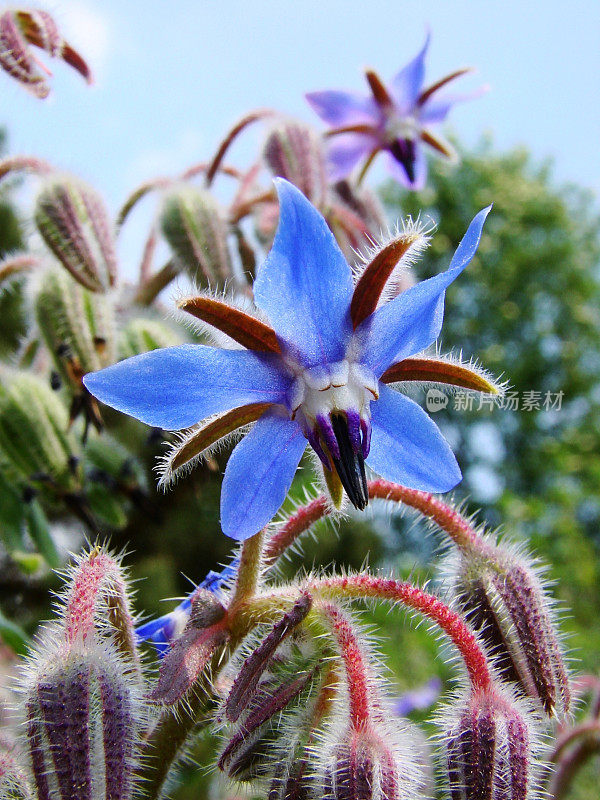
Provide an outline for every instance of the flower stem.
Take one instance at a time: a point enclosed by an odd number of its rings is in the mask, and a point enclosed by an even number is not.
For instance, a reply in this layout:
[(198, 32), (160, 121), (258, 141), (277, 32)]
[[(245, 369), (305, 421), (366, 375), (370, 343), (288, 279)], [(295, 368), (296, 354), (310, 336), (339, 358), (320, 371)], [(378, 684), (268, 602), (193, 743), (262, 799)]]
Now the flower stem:
[(328, 622), (337, 641), (341, 658), (343, 661), (347, 679), (350, 708), (350, 722), (355, 729), (364, 728), (368, 722), (370, 714), (369, 691), (369, 685), (366, 667), (362, 652), (349, 620), (342, 610), (333, 604), (327, 603), (322, 605), (321, 609), (328, 618)]
[[(476, 529), (455, 509), (430, 493), (412, 489), (387, 481), (378, 479), (368, 482), (369, 498), (386, 500), (409, 506), (434, 522), (445, 532), (460, 549), (467, 551), (474, 551), (480, 555), (493, 557), (493, 548), (485, 542)], [(272, 536), (266, 546), (265, 553), (266, 564), (270, 566), (305, 532), (315, 523), (331, 513), (330, 505), (325, 495), (320, 495), (305, 506), (298, 509), (290, 516), (285, 524)]]
[(365, 574), (352, 576), (325, 578), (310, 583), (307, 588), (311, 593), (326, 598), (337, 599), (346, 597), (359, 599), (374, 598), (394, 603), (399, 602), (416, 610), (433, 621), (444, 631), (457, 647), (464, 662), (472, 685), (474, 689), (484, 689), (489, 687), (492, 680), (486, 657), (477, 642), (475, 637), (461, 617), (438, 598), (411, 584), (391, 579), (380, 578)]
[(229, 608), (231, 614), (235, 614), (235, 608), (254, 596), (258, 587), (263, 561), (264, 529), (245, 541), (242, 548), (234, 592)]
[(171, 258), (163, 267), (146, 281), (138, 287), (134, 300), (135, 304), (143, 306), (150, 306), (159, 293), (177, 276), (178, 270)]

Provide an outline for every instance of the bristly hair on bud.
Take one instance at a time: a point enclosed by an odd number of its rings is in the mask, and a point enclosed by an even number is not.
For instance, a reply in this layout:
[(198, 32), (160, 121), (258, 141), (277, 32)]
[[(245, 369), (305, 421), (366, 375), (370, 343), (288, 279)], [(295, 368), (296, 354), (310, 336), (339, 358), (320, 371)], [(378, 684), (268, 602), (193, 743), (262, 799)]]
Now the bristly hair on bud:
[(170, 187), (165, 195), (160, 213), (160, 225), (164, 236), (173, 252), (177, 266), (186, 272), (198, 286), (222, 286), (232, 275), (231, 258), (227, 239), (228, 231), (222, 210), (214, 197), (207, 191), (186, 183), (181, 183)]
[(132, 795), (139, 733), (142, 724), (143, 708), (139, 681), (110, 641), (102, 641), (96, 636), (66, 644), (62, 626), (52, 625), (46, 628), (37, 648), (29, 659), (29, 664), (19, 689), (30, 771), (34, 778), (38, 797), (59, 800), (128, 800)]
[(548, 715), (564, 716), (569, 710), (571, 699), (568, 671), (565, 662), (561, 638), (556, 625), (555, 603), (545, 588), (543, 570), (523, 549), (485, 534), (481, 539), (480, 552), (474, 547), (449, 556), (444, 569), (454, 601), (472, 626), (478, 631), (503, 679), (512, 682)]
[(299, 121), (288, 120), (279, 123), (269, 131), (263, 149), (264, 159), (274, 177), (284, 177), (298, 187), (309, 200), (318, 207), (323, 207), (328, 194), (325, 156), (322, 140), (315, 129)]
[(14, 746), (6, 750), (2, 744), (0, 747), (0, 797), (3, 800), (33, 800), (34, 796), (27, 778), (20, 765)]
[(27, 753), (38, 797), (56, 800), (129, 800), (133, 792), (139, 735), (145, 713), (141, 698), (143, 690), (128, 601), (128, 589), (119, 563), (106, 550), (96, 547), (80, 557), (67, 574), (70, 579), (58, 605), (60, 620), (46, 626), (29, 658), (19, 685), (20, 702)]
[(493, 684), (486, 689), (475, 690), (452, 703), (446, 711), (442, 710), (439, 720), (442, 730), (440, 737), (443, 751), (444, 768), (452, 800), (524, 800), (539, 796), (536, 791), (538, 782), (535, 754), (539, 747), (539, 739), (533, 714), (522, 701), (517, 701), (498, 685)]
[(102, 199), (94, 189), (73, 176), (53, 173), (43, 180), (35, 205), (35, 224), (47, 247), (79, 283), (92, 292), (105, 292), (115, 285), (117, 277), (117, 263), (113, 228)]

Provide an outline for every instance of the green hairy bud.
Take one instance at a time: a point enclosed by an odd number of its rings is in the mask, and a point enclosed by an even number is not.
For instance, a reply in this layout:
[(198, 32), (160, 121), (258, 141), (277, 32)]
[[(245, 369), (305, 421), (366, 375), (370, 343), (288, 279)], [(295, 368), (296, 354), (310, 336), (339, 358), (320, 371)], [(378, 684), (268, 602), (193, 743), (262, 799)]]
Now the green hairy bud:
[(119, 359), (123, 359), (156, 349), (173, 346), (181, 343), (181, 339), (169, 325), (161, 321), (145, 318), (135, 318), (130, 321), (120, 333), (118, 349), (119, 353)]
[(57, 370), (65, 382), (78, 391), (81, 387), (81, 377), (88, 372), (99, 370), (115, 361), (115, 346), (114, 339), (115, 325), (112, 305), (107, 297), (92, 293), (70, 279), (68, 275), (55, 271), (50, 271), (44, 275), (35, 304), (38, 325), (43, 338), (53, 358)]
[(44, 182), (36, 200), (35, 224), (45, 243), (61, 263), (81, 285), (94, 292), (105, 292), (116, 283), (117, 265), (112, 228), (102, 200), (94, 190), (81, 181), (70, 176), (54, 175)]
[(220, 207), (214, 198), (208, 192), (183, 184), (178, 186), (168, 193), (163, 204), (160, 220), (162, 231), (173, 251), (176, 262), (198, 285), (222, 285), (231, 275), (231, 263), (227, 240), (227, 229)]
[(79, 449), (75, 439), (68, 430), (68, 415), (64, 406), (45, 381), (28, 374), (20, 374), (9, 381), (3, 381), (0, 387), (0, 456), (20, 479), (27, 481), (36, 480), (49, 482), (59, 491), (72, 493), (78, 486), (79, 471), (76, 466), (79, 456)]

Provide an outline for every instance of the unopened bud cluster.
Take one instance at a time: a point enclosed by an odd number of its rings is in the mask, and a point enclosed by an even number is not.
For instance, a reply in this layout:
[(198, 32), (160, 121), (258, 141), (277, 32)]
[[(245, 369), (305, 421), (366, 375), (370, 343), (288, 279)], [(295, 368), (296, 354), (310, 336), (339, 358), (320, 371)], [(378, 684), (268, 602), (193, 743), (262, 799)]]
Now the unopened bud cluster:
[(141, 690), (138, 661), (126, 587), (120, 565), (103, 550), (96, 548), (82, 558), (74, 570), (62, 607), (62, 620), (47, 627), (30, 659), (21, 688), (21, 705), (27, 762), (37, 797), (55, 800), (127, 800), (132, 795), (138, 733), (140, 728)]

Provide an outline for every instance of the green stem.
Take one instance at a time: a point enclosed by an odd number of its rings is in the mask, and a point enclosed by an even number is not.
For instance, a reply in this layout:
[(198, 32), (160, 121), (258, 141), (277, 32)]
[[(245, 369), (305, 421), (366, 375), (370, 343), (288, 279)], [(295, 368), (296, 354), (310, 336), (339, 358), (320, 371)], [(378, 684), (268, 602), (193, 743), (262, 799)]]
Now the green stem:
[(244, 542), (242, 549), (235, 587), (229, 609), (235, 614), (235, 609), (255, 595), (258, 588), (263, 562), (264, 528)]

